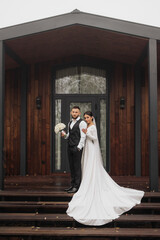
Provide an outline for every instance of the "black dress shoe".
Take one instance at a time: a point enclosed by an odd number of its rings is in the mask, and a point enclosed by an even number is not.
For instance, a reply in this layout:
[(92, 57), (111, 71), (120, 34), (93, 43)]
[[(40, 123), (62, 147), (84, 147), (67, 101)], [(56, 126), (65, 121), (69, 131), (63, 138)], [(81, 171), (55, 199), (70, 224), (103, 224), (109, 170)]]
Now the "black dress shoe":
[(65, 189), (64, 190), (64, 191), (68, 191), (72, 189), (74, 187), (70, 186), (69, 188)]
[(78, 189), (74, 187), (72, 189), (67, 191), (69, 193), (76, 193)]

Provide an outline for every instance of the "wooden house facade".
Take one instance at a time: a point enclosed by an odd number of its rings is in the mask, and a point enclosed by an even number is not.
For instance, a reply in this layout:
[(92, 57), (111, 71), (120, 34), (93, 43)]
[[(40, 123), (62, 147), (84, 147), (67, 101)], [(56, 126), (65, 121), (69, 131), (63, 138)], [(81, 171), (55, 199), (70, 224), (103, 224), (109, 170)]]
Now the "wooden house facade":
[(0, 29), (0, 189), (4, 189), (4, 175), (48, 175), (54, 172), (68, 172), (68, 165), (66, 151), (66, 142), (54, 133), (54, 125), (59, 122), (69, 122), (70, 108), (75, 104), (80, 104), (82, 112), (87, 109), (92, 110), (96, 118), (101, 148), (105, 167), (110, 174), (120, 176), (127, 175), (150, 176), (150, 190), (158, 190), (158, 178), (160, 174), (160, 110), (160, 29), (158, 28), (85, 13), (76, 10), (70, 13), (46, 19)]

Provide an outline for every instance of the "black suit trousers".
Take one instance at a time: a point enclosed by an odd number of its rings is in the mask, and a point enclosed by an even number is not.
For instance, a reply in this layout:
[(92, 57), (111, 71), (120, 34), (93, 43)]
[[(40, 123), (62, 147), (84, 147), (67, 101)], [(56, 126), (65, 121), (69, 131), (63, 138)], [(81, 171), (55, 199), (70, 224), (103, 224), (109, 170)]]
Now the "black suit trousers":
[(71, 186), (76, 188), (78, 189), (80, 185), (81, 181), (81, 164), (82, 150), (79, 151), (77, 148), (78, 147), (69, 147), (68, 145), (68, 156), (70, 168), (71, 174)]

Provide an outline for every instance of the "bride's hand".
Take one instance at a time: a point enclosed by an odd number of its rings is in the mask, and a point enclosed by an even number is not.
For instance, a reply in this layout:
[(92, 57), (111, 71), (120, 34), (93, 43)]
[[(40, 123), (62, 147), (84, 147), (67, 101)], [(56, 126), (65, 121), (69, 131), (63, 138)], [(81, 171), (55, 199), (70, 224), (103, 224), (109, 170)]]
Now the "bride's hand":
[(87, 131), (87, 127), (86, 129), (82, 129), (82, 130), (86, 135)]

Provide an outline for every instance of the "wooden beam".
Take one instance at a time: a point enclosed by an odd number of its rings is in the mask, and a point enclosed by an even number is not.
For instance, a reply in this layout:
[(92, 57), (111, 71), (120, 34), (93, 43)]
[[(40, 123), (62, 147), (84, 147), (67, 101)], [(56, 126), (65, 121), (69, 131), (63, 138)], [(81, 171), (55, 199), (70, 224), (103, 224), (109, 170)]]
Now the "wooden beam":
[(157, 112), (157, 40), (153, 39), (149, 39), (149, 154), (150, 184), (150, 190), (153, 191), (158, 191), (158, 122), (157, 117), (158, 119)]
[(27, 64), (12, 50), (6, 43), (5, 45), (5, 54), (6, 52), (8, 56), (9, 56), (17, 63), (21, 66), (23, 66)]
[(144, 48), (136, 63), (135, 66), (137, 68), (141, 65), (142, 65), (145, 59), (147, 58), (148, 54), (148, 43)]
[(5, 72), (4, 67), (5, 67), (4, 50), (4, 42), (2, 41), (0, 41), (0, 190), (3, 190), (4, 188), (4, 103), (5, 85)]

